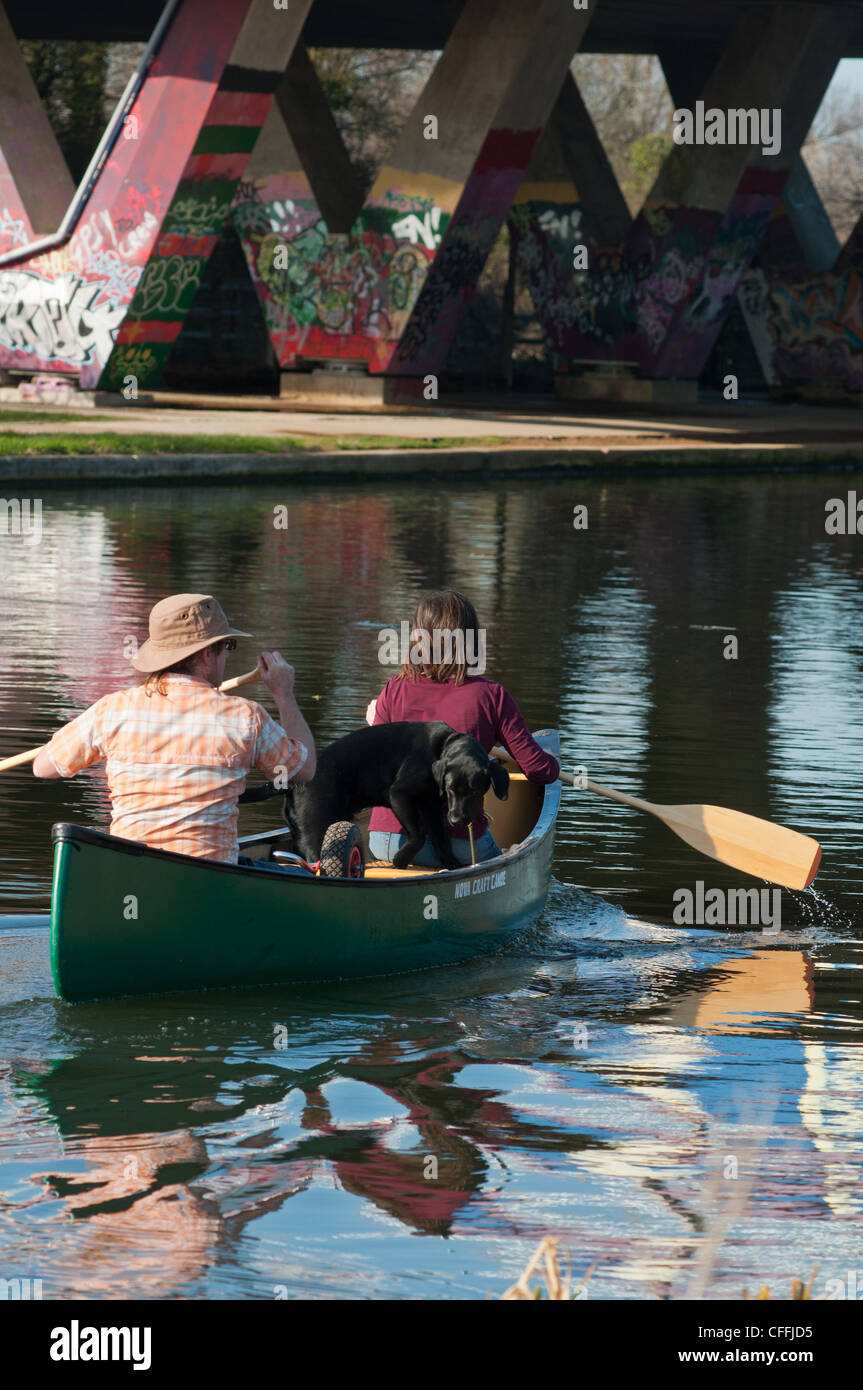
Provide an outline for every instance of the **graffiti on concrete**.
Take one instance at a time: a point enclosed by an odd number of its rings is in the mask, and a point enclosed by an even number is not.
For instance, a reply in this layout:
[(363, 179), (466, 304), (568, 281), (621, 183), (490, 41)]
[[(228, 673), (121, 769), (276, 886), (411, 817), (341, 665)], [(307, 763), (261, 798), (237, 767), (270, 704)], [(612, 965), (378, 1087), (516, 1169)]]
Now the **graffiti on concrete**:
[(796, 285), (773, 284), (770, 289), (767, 320), (773, 344), (776, 374), (781, 381), (798, 382), (816, 379), (854, 391), (863, 390), (863, 285), (858, 271), (850, 269), (842, 273), (826, 274)]
[(158, 221), (158, 189), (127, 187), (112, 209), (87, 213), (66, 245), (16, 265), (0, 268), (0, 364), (31, 363), (39, 368), (84, 369), (98, 376), (112, 351), (118, 331), (133, 297)]
[(330, 234), (313, 199), (247, 197), (245, 189), (235, 202), (234, 218), (280, 363), (289, 366), (298, 355), (328, 357), (352, 354), (380, 364), (389, 358), (424, 279), (433, 250), (428, 243), (443, 235), (448, 219), (435, 208), (406, 214), (401, 210), (366, 209), (349, 234)]
[(442, 210), (436, 206), (424, 212), (422, 220), (417, 212), (411, 212), (391, 225), (393, 236), (398, 240), (407, 240), (414, 245), (420, 243), (428, 249), (433, 250), (440, 244), (442, 236), (440, 228)]
[[(555, 369), (564, 371), (573, 358), (634, 360), (647, 375), (698, 376), (760, 243), (782, 185), (778, 177), (762, 188), (755, 177), (744, 181), (723, 218), (715, 211), (670, 204), (647, 204), (636, 219), (623, 248), (602, 248), (593, 243), (578, 204), (529, 202), (514, 209), (509, 218), (520, 274), (529, 288)], [(571, 252), (576, 241), (588, 247), (589, 272), (574, 273)]]
[[(582, 205), (551, 204), (535, 201), (515, 206), (508, 221), (515, 249), (518, 271), (529, 290), (544, 333), (546, 347), (556, 370), (565, 371), (572, 356), (589, 354), (586, 343), (604, 355), (613, 355), (615, 342), (624, 334), (637, 331), (636, 267), (624, 259), (621, 248), (598, 247), (590, 236)], [(574, 243), (587, 245), (590, 271), (586, 274), (574, 274), (572, 257)]]
[(0, 255), (12, 250), (19, 246), (24, 246), (28, 243), (29, 237), (27, 227), (23, 218), (15, 216), (13, 212), (7, 207), (2, 207), (0, 211)]
[(741, 281), (740, 304), (767, 383), (797, 385), (813, 381), (854, 392), (863, 391), (863, 277), (851, 263), (849, 251), (853, 241), (848, 243), (839, 269), (789, 282), (784, 277), (760, 267), (749, 271)]
[(132, 297), (123, 326), (104, 373), (104, 385), (119, 388), (128, 374), (136, 376), (139, 388), (156, 384), (192, 303), (230, 207), (235, 188), (234, 180), (186, 180), (182, 181), (162, 223), (157, 239)]
[(84, 281), (71, 272), (48, 278), (30, 271), (0, 270), (0, 343), (11, 350), (28, 352), (45, 361), (68, 363), (73, 366), (107, 358), (113, 343), (113, 334), (124, 316), (125, 308), (104, 297), (102, 283)]

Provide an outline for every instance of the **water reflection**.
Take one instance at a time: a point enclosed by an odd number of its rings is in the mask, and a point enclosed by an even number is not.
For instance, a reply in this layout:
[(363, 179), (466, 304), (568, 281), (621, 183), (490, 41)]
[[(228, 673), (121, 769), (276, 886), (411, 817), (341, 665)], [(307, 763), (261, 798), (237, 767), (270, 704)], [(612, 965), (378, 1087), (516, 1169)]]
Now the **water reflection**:
[[(480, 1296), (504, 1287), (526, 1243), (553, 1229), (584, 1262), (596, 1263), (595, 1296), (679, 1296), (694, 1275), (702, 1238), (732, 1195), (727, 1160), (746, 1195), (746, 1220), (710, 1277), (713, 1291), (784, 1274), (813, 1241), (808, 1223), (830, 1220), (833, 1263), (850, 1259), (860, 1232), (859, 1050), (833, 1040), (836, 972), (812, 970), (824, 947), (733, 949), (694, 938), (686, 943), (580, 937), (577, 918), (491, 961), (421, 976), (320, 990), (221, 993), (110, 1005), (38, 1006), (49, 1061), (26, 1056), (5, 1009), (0, 1044), (17, 1052), (4, 1087), (4, 1112), (13, 1117), (6, 1157), (18, 1173), (17, 1187), (4, 1184), (7, 1213), (49, 1238), (53, 1276), (45, 1296), (82, 1293), (150, 1297), (234, 1290), (251, 1297), (272, 1297), (275, 1286), (339, 1297), (366, 1266), (381, 1290), (415, 1279), (423, 1296)], [(406, 1259), (397, 1230), (468, 1241), (466, 1284)], [(352, 1273), (309, 1273), (335, 1229)], [(329, 1213), (322, 1227), (304, 1212), (326, 1193)], [(273, 1245), (263, 1266), (249, 1255), (263, 1234)], [(274, 1024), (288, 1026), (289, 1047), (273, 1048)], [(35, 1278), (44, 1275), (37, 1244), (27, 1257)], [(31, 1153), (34, 1131), (57, 1137)]]

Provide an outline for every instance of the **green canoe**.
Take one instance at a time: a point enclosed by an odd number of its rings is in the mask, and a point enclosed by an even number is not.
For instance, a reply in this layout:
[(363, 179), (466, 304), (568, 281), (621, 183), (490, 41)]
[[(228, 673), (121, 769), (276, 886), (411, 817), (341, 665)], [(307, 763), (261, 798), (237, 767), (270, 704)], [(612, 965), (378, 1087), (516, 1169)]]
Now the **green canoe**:
[[(259, 866), (233, 866), (162, 851), (76, 825), (59, 823), (52, 828), (55, 849), (51, 925), (51, 959), (55, 987), (61, 999), (77, 1001), (214, 987), (329, 981), (405, 972), (460, 962), (496, 950), (538, 918), (546, 899), (561, 784), (542, 786), (527, 782), (511, 762), (509, 800), (485, 799), (497, 842), (505, 852), (499, 859), (449, 872), (368, 865), (364, 879), (328, 879), (278, 869), (271, 856), (290, 847), (289, 832), (283, 828), (240, 839), (241, 855), (259, 861)], [(559, 754), (558, 734), (545, 731), (535, 737), (548, 751)]]

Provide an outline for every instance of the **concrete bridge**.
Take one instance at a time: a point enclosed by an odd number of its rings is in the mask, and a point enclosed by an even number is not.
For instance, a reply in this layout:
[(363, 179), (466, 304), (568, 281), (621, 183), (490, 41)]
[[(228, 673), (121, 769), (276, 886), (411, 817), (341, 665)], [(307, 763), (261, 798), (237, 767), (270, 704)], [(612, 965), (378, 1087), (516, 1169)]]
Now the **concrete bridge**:
[[(622, 3), (618, 0), (446, 0), (419, 7), (397, 0), (228, 0), (140, 0), (136, 5), (0, 2), (0, 368), (8, 373), (63, 373), (85, 389), (141, 391), (158, 386), (227, 217), (233, 220), (287, 391), (314, 368), (351, 370), (352, 390), (393, 400), (430, 399), (491, 248), (507, 221), (562, 395), (677, 400), (691, 399), (726, 317), (739, 302), (766, 382), (777, 387), (821, 381), (856, 393), (863, 388), (862, 221), (841, 249), (798, 153), (840, 58), (863, 55), (863, 3)], [(637, 217), (632, 218), (569, 68), (577, 51), (657, 53), (680, 117), (676, 142)], [(442, 53), (388, 159), (363, 197), (307, 52), (312, 45), (437, 48)], [(18, 48), (18, 38), (147, 39), (149, 47), (76, 191)]]

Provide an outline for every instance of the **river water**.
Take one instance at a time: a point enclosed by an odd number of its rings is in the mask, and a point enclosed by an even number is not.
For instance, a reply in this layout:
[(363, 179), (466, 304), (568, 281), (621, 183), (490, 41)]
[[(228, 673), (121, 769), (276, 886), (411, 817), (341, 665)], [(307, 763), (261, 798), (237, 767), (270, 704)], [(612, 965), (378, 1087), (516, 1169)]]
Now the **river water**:
[[(0, 535), (4, 621), (0, 646), (0, 757), (40, 743), (61, 723), (127, 679), (125, 654), (158, 597), (183, 590), (217, 593), (233, 622), (283, 651), (297, 668), (297, 694), (320, 746), (362, 723), (366, 704), (391, 672), (378, 662), (380, 630), (399, 624), (422, 589), (450, 584), (470, 594), (488, 634), (488, 673), (508, 685), (532, 727), (559, 727), (567, 765), (585, 766), (594, 780), (658, 802), (710, 801), (781, 821), (821, 840), (825, 859), (814, 890), (781, 894), (781, 930), (684, 927), (674, 922), (676, 890), (747, 885), (743, 877), (693, 853), (658, 822), (585, 792), (565, 790), (548, 907), (538, 926), (500, 955), (449, 970), (324, 988), (236, 991), (73, 1006), (55, 1000), (47, 958), (51, 822), (105, 823), (105, 786), (96, 772), (66, 783), (37, 783), (26, 768), (4, 774), (0, 828), (0, 1277), (41, 1279), (43, 1298), (499, 1298), (544, 1235), (554, 1235), (589, 1298), (740, 1297), (766, 1283), (778, 1297), (817, 1266), (815, 1294), (838, 1296), (849, 1284), (863, 1236), (861, 1053), (863, 768), (863, 541), (825, 534), (825, 503), (855, 484), (841, 475), (335, 486), (81, 490), (44, 495), (41, 542)], [(274, 823), (273, 802), (244, 810), (244, 832)], [(255, 644), (241, 643), (233, 670), (254, 665)], [(574, 507), (587, 507), (587, 530), (573, 527)]]

